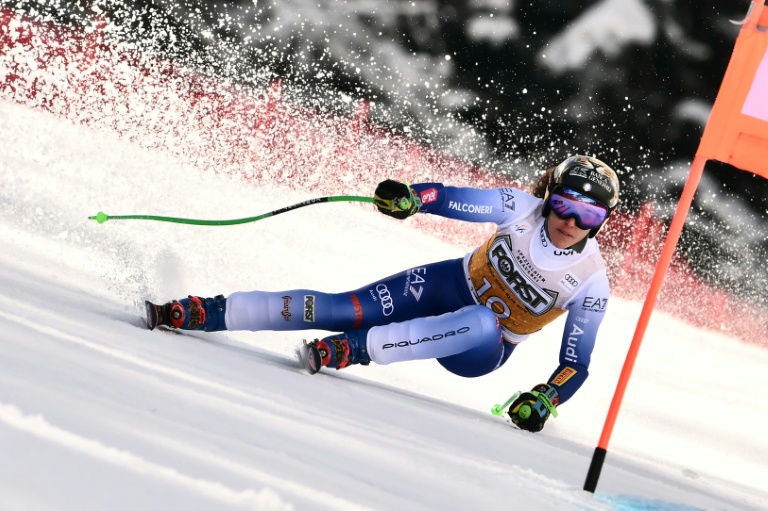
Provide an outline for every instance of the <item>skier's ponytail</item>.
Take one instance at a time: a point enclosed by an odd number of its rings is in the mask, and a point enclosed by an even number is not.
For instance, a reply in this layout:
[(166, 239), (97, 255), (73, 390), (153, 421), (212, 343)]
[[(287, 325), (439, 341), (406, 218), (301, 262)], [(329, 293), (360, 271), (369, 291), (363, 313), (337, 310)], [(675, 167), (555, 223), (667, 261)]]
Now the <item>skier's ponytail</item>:
[(538, 198), (544, 198), (549, 184), (550, 179), (556, 167), (557, 166), (552, 166), (546, 170), (546, 172), (542, 174), (534, 185), (532, 189), (531, 194)]

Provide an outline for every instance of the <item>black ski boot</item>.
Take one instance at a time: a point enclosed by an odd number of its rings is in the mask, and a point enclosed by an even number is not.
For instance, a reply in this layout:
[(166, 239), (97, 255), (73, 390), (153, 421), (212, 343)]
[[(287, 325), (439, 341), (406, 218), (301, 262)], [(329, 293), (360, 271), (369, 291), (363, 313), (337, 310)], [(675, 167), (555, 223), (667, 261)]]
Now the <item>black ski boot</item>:
[(329, 336), (319, 340), (317, 339), (311, 342), (304, 341), (303, 345), (299, 348), (299, 356), (301, 364), (310, 374), (314, 374), (324, 366), (339, 369), (355, 364), (368, 365), (371, 361), (366, 348), (365, 335), (359, 335), (355, 332), (348, 332)]
[(181, 300), (173, 300), (162, 305), (158, 305), (148, 301), (145, 302), (147, 328), (151, 330), (158, 326), (163, 326), (176, 329), (211, 331), (226, 330), (224, 318), (226, 309), (226, 299), (222, 294), (212, 298), (203, 298), (189, 295), (189, 297)]

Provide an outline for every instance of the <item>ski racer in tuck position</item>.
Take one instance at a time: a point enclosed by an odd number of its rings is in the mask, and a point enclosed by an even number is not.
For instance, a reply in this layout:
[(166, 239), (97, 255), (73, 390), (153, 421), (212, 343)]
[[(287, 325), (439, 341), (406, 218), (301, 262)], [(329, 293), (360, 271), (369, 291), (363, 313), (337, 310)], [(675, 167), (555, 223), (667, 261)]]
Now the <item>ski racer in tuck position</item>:
[(304, 345), (305, 364), (312, 373), (324, 366), (339, 369), (355, 364), (385, 364), (420, 359), (436, 359), (447, 370), (464, 377), (480, 377), (502, 367), (517, 345), (567, 311), (558, 365), (546, 381), (519, 395), (507, 410), (514, 425), (529, 431), (540, 431), (555, 408), (570, 399), (586, 380), (595, 340), (608, 303), (609, 284), (604, 261), (595, 238), (620, 200), (617, 173), (596, 157), (573, 156), (546, 171), (531, 194), (512, 188), (481, 189), (451, 187), (440, 183), (404, 184), (389, 179), (379, 184), (373, 200), (381, 213), (401, 220), (421, 212), (469, 222), (496, 222), (496, 234), (462, 258), (437, 262), (406, 270), (350, 292), (328, 293), (303, 288), (276, 292), (249, 291), (207, 298), (192, 296), (160, 305), (147, 302), (148, 327), (162, 325), (173, 328), (208, 331), (230, 330), (273, 331), (316, 329), (339, 332)]

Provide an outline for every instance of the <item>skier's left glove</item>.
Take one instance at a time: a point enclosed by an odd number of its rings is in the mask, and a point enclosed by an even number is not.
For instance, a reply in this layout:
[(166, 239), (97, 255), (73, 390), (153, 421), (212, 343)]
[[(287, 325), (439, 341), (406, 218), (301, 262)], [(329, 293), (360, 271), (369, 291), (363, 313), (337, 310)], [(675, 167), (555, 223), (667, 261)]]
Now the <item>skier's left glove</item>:
[(551, 414), (557, 418), (556, 408), (559, 403), (559, 394), (555, 388), (546, 384), (539, 384), (530, 391), (522, 393), (510, 406), (508, 413), (513, 423), (522, 429), (533, 432), (538, 432), (542, 430), (546, 421)]
[(405, 219), (418, 212), (421, 206), (421, 202), (417, 193), (409, 186), (405, 183), (392, 180), (386, 180), (378, 184), (374, 194), (374, 203), (381, 213), (399, 219)]

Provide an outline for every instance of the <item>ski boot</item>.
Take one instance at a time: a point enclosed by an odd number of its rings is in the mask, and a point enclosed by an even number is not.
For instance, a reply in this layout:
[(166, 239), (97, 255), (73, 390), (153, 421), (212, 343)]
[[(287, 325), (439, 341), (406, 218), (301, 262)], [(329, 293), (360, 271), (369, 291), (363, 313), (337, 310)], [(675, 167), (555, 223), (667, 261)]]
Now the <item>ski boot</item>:
[(191, 295), (183, 300), (173, 300), (162, 305), (158, 305), (148, 301), (145, 302), (146, 312), (146, 321), (148, 329), (153, 330), (157, 325), (178, 329), (188, 330), (217, 331), (226, 329), (224, 318), (226, 309), (226, 299), (222, 294), (212, 298), (203, 298)]
[(311, 342), (304, 341), (299, 353), (302, 366), (311, 374), (318, 372), (322, 366), (339, 369), (355, 364), (368, 365), (371, 360), (367, 352), (364, 333), (360, 335), (354, 332), (331, 335), (320, 340), (316, 339)]

